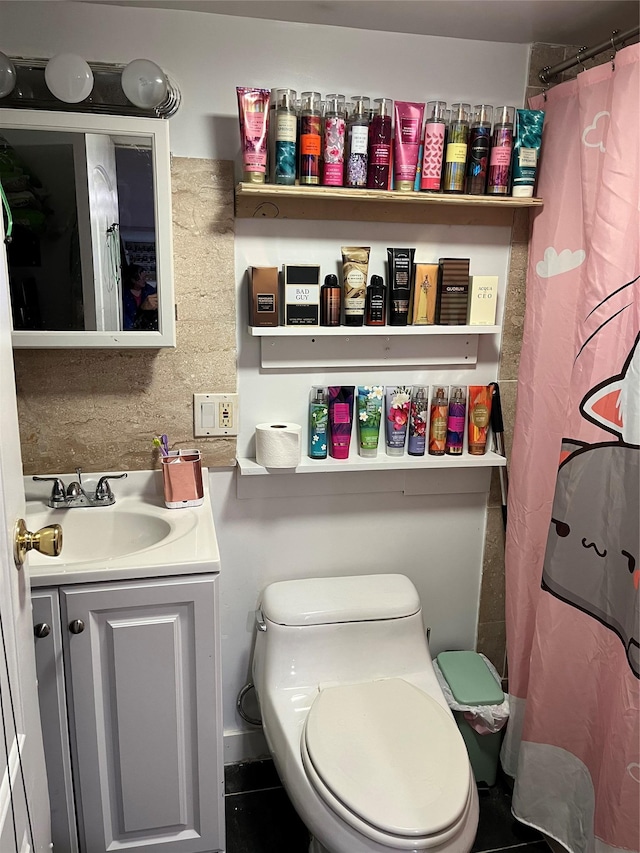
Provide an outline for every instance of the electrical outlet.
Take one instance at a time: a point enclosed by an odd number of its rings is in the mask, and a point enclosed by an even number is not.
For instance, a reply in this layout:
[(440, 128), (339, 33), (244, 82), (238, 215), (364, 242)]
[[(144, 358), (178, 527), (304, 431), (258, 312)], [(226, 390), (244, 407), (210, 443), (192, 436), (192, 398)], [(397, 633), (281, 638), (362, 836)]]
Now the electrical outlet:
[(239, 396), (236, 392), (232, 394), (194, 394), (194, 436), (233, 436), (238, 435), (239, 421)]

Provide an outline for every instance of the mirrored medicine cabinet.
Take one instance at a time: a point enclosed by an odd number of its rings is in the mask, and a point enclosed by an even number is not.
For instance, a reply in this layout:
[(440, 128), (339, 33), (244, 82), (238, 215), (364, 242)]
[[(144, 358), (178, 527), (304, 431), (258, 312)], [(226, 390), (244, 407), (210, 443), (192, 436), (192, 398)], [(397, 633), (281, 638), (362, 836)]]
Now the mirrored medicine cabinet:
[(170, 153), (168, 123), (162, 120), (103, 115), (66, 114), (58, 112), (0, 109), (0, 177), (13, 222), (12, 239), (6, 246), (13, 322), (12, 345), (17, 348), (154, 348), (175, 346), (175, 329), (171, 219)]

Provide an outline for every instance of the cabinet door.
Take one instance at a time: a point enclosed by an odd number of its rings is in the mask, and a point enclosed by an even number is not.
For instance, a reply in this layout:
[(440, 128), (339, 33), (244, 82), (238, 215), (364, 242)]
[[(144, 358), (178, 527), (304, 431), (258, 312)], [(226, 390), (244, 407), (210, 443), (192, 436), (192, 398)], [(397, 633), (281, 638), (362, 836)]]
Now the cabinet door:
[(57, 589), (44, 589), (34, 588), (31, 593), (34, 626), (36, 630), (35, 651), (38, 692), (51, 812), (51, 830), (54, 849), (68, 853), (78, 853), (78, 845), (67, 717), (67, 709), (59, 600)]
[(217, 626), (217, 579), (210, 575), (194, 577), (69, 587), (62, 588), (63, 632), (67, 670), (81, 838), (82, 853), (103, 853), (108, 850), (154, 853), (210, 853), (224, 848), (224, 825), (219, 633)]

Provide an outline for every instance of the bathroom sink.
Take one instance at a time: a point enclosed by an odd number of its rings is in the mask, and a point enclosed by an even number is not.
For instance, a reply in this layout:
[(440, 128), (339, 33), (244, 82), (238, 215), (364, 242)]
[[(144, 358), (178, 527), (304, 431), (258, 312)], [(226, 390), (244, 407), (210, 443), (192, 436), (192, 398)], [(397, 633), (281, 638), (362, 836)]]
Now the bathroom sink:
[[(32, 586), (141, 577), (149, 577), (219, 570), (219, 555), (207, 487), (203, 506), (171, 510), (164, 506), (160, 472), (130, 472), (127, 480), (112, 483), (117, 502), (112, 506), (53, 509), (46, 506), (50, 485), (30, 482), (25, 478), (27, 527), (32, 532), (51, 524), (61, 524), (63, 532), (62, 554), (53, 558), (31, 551), (28, 559)], [(91, 474), (85, 478), (91, 482)]]

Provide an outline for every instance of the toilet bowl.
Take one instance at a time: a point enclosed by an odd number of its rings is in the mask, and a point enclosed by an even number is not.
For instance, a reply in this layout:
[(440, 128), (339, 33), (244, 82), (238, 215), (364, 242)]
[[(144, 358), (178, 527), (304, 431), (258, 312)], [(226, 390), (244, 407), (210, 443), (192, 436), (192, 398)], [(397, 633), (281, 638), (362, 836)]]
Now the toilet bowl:
[(261, 710), (264, 733), (278, 773), (294, 807), (312, 835), (311, 853), (388, 853), (392, 851), (468, 853), (474, 842), (478, 820), (477, 791), (464, 742), (436, 679), (424, 631), (420, 601), (414, 585), (404, 575), (382, 575), (303, 579), (275, 583), (265, 588), (257, 615), (258, 630), (253, 661), (253, 678)]

